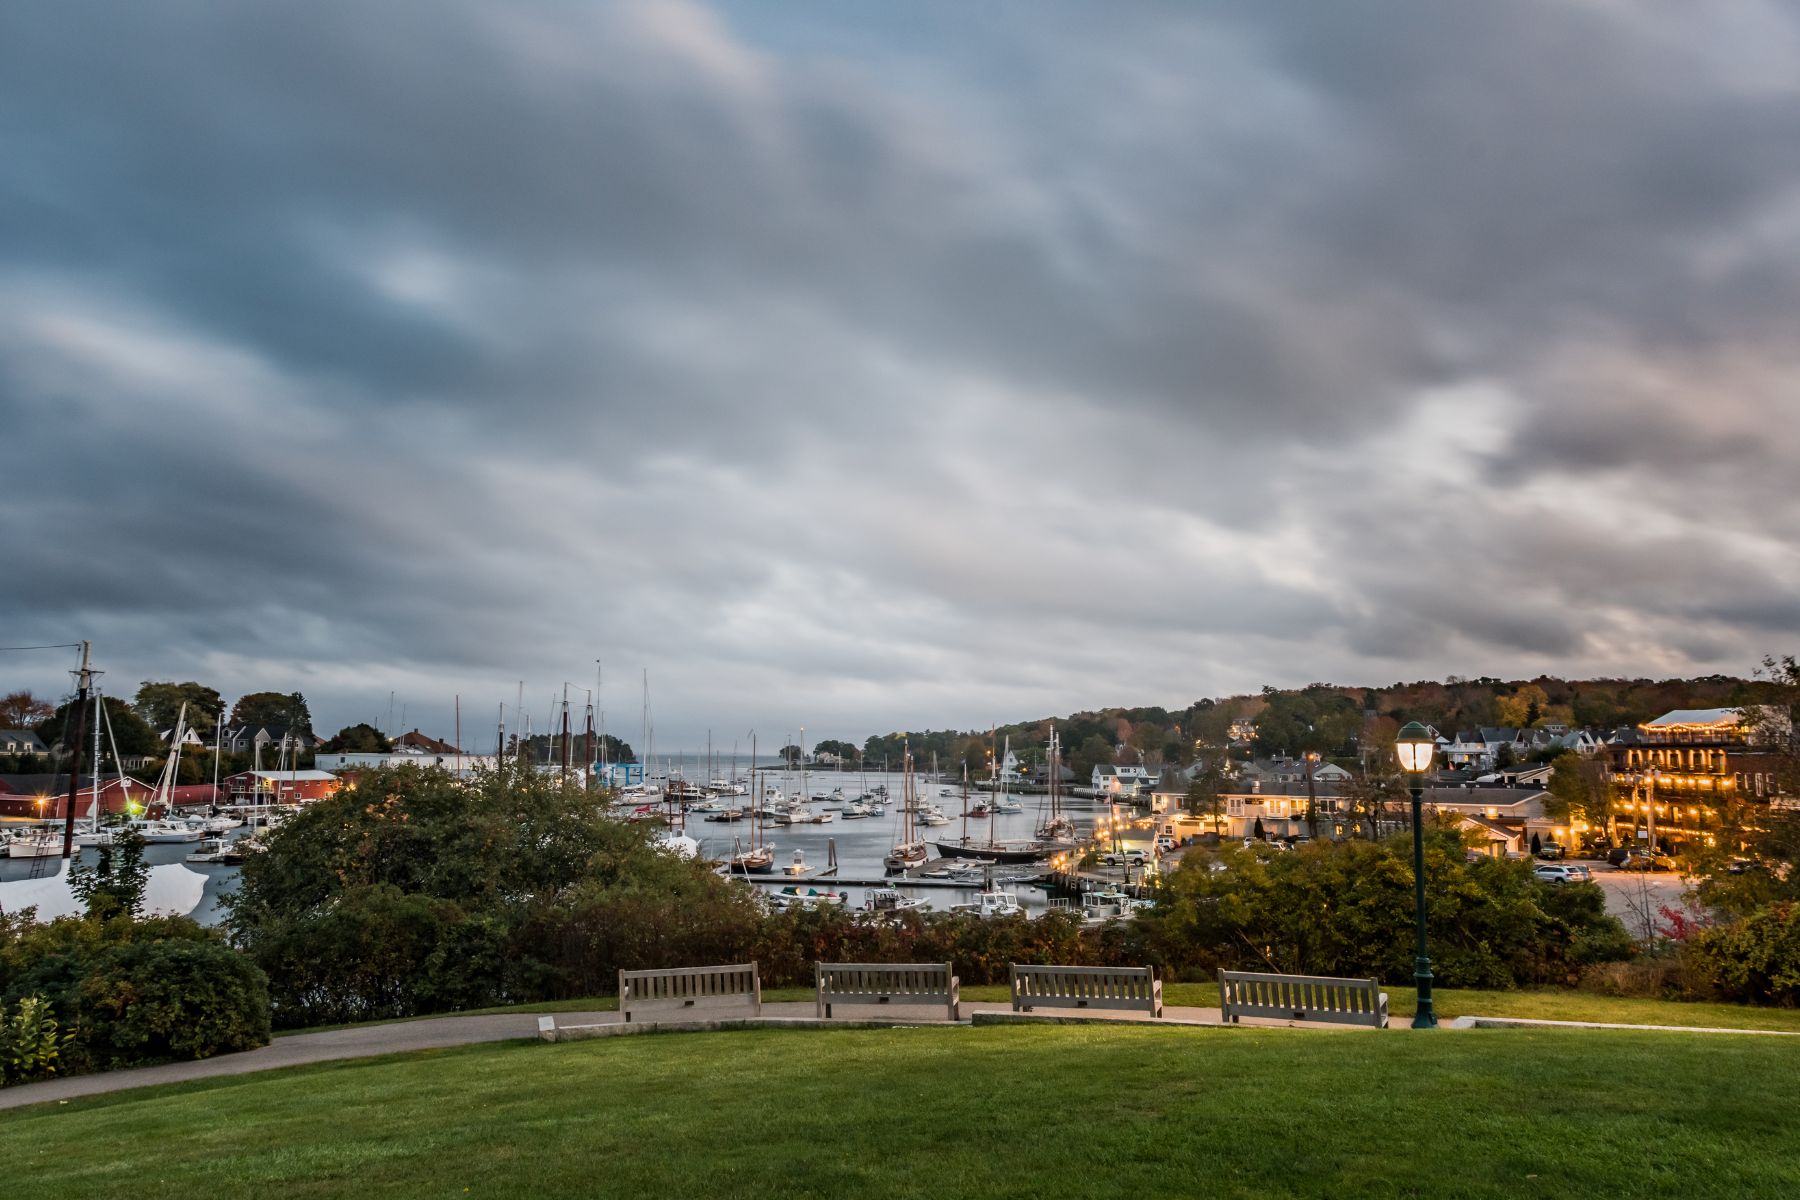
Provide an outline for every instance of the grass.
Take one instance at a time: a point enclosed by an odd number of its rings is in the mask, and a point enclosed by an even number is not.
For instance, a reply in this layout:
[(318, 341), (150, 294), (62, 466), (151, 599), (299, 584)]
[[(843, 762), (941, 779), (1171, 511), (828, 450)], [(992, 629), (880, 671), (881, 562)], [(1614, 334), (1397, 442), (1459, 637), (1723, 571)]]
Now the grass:
[(1788, 1119), (1800, 1042), (1744, 1037), (1565, 1031), (1377, 1032), (1079, 1026), (741, 1032), (620, 1038), (560, 1044), (506, 1043), (218, 1079), (19, 1110), (0, 1121), (0, 1160), (33, 1198), (99, 1197), (558, 1196), (906, 1197), (1203, 1195), (1229, 1197), (1771, 1196), (1800, 1194), (1800, 1146)]
[[(1538, 989), (1507, 991), (1439, 989), (1434, 996), (1436, 1012), (1442, 1022), (1464, 1015), (1650, 1025), (1800, 1031), (1800, 1009), (1761, 1008), (1742, 1005), (1613, 997), (1564, 989)], [(480, 1009), (457, 1015), (482, 1015), (511, 1012), (524, 1013), (612, 1011), (618, 1006), (616, 996), (600, 996)], [(1165, 985), (1165, 1005), (1216, 1008), (1219, 1002), (1216, 983), (1170, 983)], [(1009, 992), (1004, 985), (981, 985), (961, 988), (964, 1001), (1007, 1002)], [(1413, 1015), (1417, 1001), (1412, 988), (1388, 987), (1391, 1014), (1396, 1017)], [(765, 989), (764, 1002), (811, 1001), (815, 996), (810, 988)], [(278, 1032), (277, 1037), (350, 1027), (335, 1025)], [(423, 1020), (425, 1016), (397, 1020)]]

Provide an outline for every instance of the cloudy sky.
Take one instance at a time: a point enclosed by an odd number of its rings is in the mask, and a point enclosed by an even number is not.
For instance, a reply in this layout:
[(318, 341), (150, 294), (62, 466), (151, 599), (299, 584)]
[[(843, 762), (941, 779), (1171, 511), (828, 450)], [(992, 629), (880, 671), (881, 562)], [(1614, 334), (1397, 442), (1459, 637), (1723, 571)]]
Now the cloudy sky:
[[(445, 735), (456, 694), (475, 745), (522, 680), (539, 728), (552, 692), (606, 668), (609, 723), (635, 732), (647, 667), (660, 745), (807, 729), (808, 739), (1014, 719), (1113, 703), (1170, 703), (1261, 686), (1473, 675), (1743, 673), (1765, 652), (1800, 650), (1800, 18), (1789, 3), (1226, 4), (872, 3), (145, 3), (9, 4), (0, 14), (0, 644), (91, 640), (115, 692), (152, 677), (306, 692), (322, 728), (395, 716)], [(3, 654), (0, 685), (63, 691), (68, 654)]]

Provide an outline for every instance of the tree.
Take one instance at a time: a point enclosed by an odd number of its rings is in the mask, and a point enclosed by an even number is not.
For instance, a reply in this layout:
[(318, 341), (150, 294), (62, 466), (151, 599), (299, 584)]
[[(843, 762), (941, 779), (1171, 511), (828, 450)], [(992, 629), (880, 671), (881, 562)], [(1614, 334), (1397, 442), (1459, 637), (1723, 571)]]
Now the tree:
[(329, 753), (389, 753), (392, 749), (392, 742), (376, 728), (366, 723), (360, 723), (340, 729), (332, 738), (326, 741), (322, 749)]
[[(115, 742), (120, 755), (127, 757), (154, 757), (163, 755), (165, 747), (158, 735), (125, 700), (106, 695), (102, 700), (112, 736), (108, 737), (103, 726), (101, 738), (102, 750), (109, 755)], [(52, 715), (38, 729), (39, 736), (47, 745), (56, 746), (64, 741), (65, 733), (72, 737), (74, 730), (71, 714), (73, 701), (58, 706)], [(93, 732), (90, 712), (84, 735), (91, 739)], [(84, 746), (79, 751), (85, 756), (89, 748)]]
[(1076, 749), (1070, 757), (1069, 762), (1078, 782), (1090, 780), (1095, 766), (1114, 764), (1114, 749), (1112, 744), (1100, 734), (1093, 734), (1086, 738)]
[(242, 696), (233, 707), (229, 722), (235, 726), (278, 728), (291, 728), (306, 734), (311, 734), (311, 718), (305, 698), (301, 693), (258, 692)]
[(1339, 689), (1316, 684), (1294, 693), (1265, 689), (1266, 706), (1255, 719), (1255, 748), (1257, 753), (1267, 755), (1283, 753), (1296, 757), (1310, 750), (1328, 754), (1340, 753), (1353, 743), (1363, 727), (1363, 713), (1356, 701)]
[(1583, 758), (1573, 751), (1565, 750), (1552, 760), (1552, 772), (1543, 804), (1545, 815), (1560, 824), (1584, 823), (1593, 829), (1606, 831), (1610, 841), (1614, 812), (1615, 788), (1603, 763)]
[(137, 692), (135, 706), (138, 713), (151, 727), (160, 733), (173, 729), (179, 712), (185, 702), (187, 725), (199, 729), (208, 729), (215, 725), (224, 707), (221, 696), (215, 689), (190, 681), (181, 683), (144, 681)]
[(1352, 834), (1374, 839), (1381, 837), (1392, 807), (1408, 795), (1407, 790), (1398, 775), (1390, 771), (1384, 772), (1367, 772), (1347, 784), (1339, 794)]
[(816, 760), (821, 754), (833, 754), (841, 761), (854, 762), (861, 756), (858, 748), (848, 742), (837, 740), (828, 739), (818, 742), (813, 749), (813, 755)]
[(790, 769), (798, 768), (803, 759), (803, 750), (796, 744), (789, 744), (781, 748), (780, 755), (785, 765)]
[(98, 846), (98, 861), (91, 868), (78, 861), (70, 866), (69, 889), (83, 902), (90, 917), (103, 920), (122, 915), (135, 918), (140, 916), (150, 868), (144, 861), (144, 839), (130, 828), (114, 829), (111, 843)]
[(1225, 806), (1224, 793), (1225, 779), (1218, 762), (1214, 761), (1197, 774), (1191, 783), (1183, 801), (1183, 807), (1188, 813), (1205, 818), (1213, 829), (1218, 829), (1222, 822)]
[(55, 712), (54, 706), (47, 701), (39, 699), (28, 689), (9, 693), (0, 698), (0, 728), (24, 730), (34, 730)]
[[(1774, 789), (1787, 803), (1777, 804), (1744, 794), (1745, 788), (1720, 793), (1714, 809), (1717, 821), (1716, 845), (1698, 854), (1695, 866), (1706, 877), (1698, 890), (1701, 901), (1710, 906), (1742, 917), (1768, 905), (1800, 901), (1800, 810), (1791, 803), (1800, 793), (1800, 661), (1791, 656), (1765, 658), (1757, 674), (1762, 678), (1756, 703), (1742, 707), (1747, 736), (1764, 757), (1762, 769), (1773, 776)], [(1751, 868), (1732, 875), (1730, 859), (1746, 854), (1752, 862)]]

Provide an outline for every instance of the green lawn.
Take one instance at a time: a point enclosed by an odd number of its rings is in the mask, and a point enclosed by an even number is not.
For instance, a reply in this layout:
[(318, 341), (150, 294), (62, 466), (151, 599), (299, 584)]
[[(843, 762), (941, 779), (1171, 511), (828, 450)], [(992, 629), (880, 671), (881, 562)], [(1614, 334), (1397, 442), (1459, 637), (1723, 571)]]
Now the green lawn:
[[(1435, 1007), (1441, 1022), (1465, 1015), (1638, 1024), (1800, 1031), (1800, 1009), (1759, 1008), (1742, 1005), (1616, 998), (1564, 989), (1493, 991), (1441, 989), (1436, 992)], [(465, 1015), (511, 1012), (538, 1013), (549, 1012), (611, 1011), (617, 1008), (617, 997), (603, 996), (474, 1010)], [(1218, 1007), (1216, 983), (1172, 983), (1164, 985), (1166, 1006)], [(1388, 987), (1391, 1015), (1410, 1017), (1415, 1009), (1415, 995), (1411, 988)], [(984, 985), (961, 988), (965, 1001), (1007, 1002), (1006, 986)], [(815, 996), (810, 988), (765, 989), (764, 1002), (811, 1001)], [(341, 1027), (327, 1026), (316, 1029), (282, 1031), (277, 1037)]]
[(925, 1197), (1343, 1196), (1632, 1196), (1727, 1197), (1800, 1195), (1800, 1146), (1790, 1115), (1800, 1042), (1773, 1038), (1567, 1031), (1386, 1032), (1011, 1026), (680, 1034), (561, 1043), (509, 1043), (243, 1076), (19, 1110), (0, 1119), (0, 1163), (32, 1200), (60, 1197), (339, 1196)]

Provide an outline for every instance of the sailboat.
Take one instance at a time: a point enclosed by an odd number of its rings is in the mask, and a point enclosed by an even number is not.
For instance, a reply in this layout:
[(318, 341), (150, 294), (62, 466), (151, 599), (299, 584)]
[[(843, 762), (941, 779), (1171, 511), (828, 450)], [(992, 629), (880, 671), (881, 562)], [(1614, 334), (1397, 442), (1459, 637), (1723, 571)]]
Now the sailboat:
[[(725, 865), (728, 873), (743, 875), (773, 873), (775, 847), (761, 838), (763, 819), (763, 802), (760, 797), (750, 808), (751, 824), (750, 845), (746, 848), (734, 837), (732, 854)], [(755, 762), (755, 743), (753, 738), (752, 761)], [(762, 781), (759, 777), (755, 782), (760, 792)]]
[[(1055, 838), (1046, 837), (1041, 828), (1037, 840), (999, 841), (992, 839), (992, 826), (987, 844), (972, 842), (966, 837), (960, 841), (933, 842), (941, 857), (973, 859), (994, 863), (1022, 864), (1042, 861), (1067, 848), (1066, 844)], [(991, 812), (1018, 811), (1001, 807), (1006, 803), (1003, 758), (995, 756), (994, 784), (996, 799), (991, 808)], [(1053, 780), (1056, 772), (1056, 743), (1054, 729), (1051, 736), (1051, 767)], [(1010, 737), (1006, 743), (1006, 756), (1010, 758)]]
[(904, 802), (900, 825), (900, 840), (884, 859), (884, 866), (889, 873), (902, 873), (927, 861), (929, 853), (925, 842), (914, 835), (913, 830), (918, 818), (918, 799), (911, 754), (908, 746), (904, 754), (903, 793)]

